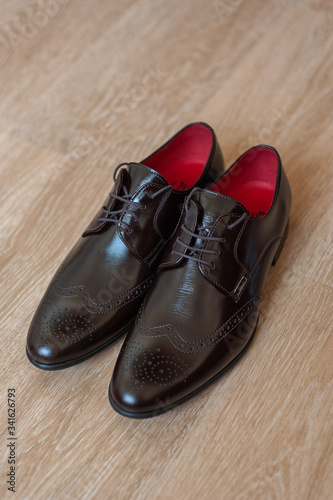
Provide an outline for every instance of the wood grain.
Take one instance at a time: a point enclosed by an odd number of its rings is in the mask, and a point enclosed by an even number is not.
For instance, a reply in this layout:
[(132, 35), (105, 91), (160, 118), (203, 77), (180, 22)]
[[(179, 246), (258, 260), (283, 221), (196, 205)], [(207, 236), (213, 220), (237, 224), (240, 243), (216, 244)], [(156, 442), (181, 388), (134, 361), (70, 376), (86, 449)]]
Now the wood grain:
[[(32, 499), (179, 499), (184, 500), (333, 499), (332, 364), (333, 239), (332, 235), (333, 91), (333, 8), (330, 0), (252, 0), (181, 0), (98, 0), (89, 3), (70, 0), (18, 0), (11, 2), (1, 1), (0, 41), (1, 261), (2, 400), (1, 417), (1, 498)], [(50, 373), (39, 371), (25, 357), (25, 341), (29, 323), (49, 280), (109, 191), (114, 167), (122, 161), (140, 160), (186, 123), (202, 119), (215, 127), (228, 165), (249, 146), (265, 142), (278, 148), (292, 186), (293, 202), (289, 237), (277, 266), (269, 274), (257, 335), (246, 356), (218, 382), (175, 411), (148, 421), (133, 421), (117, 415), (108, 404), (107, 389), (121, 340), (76, 368)], [(7, 402), (7, 387), (17, 388), (17, 493), (7, 492)]]

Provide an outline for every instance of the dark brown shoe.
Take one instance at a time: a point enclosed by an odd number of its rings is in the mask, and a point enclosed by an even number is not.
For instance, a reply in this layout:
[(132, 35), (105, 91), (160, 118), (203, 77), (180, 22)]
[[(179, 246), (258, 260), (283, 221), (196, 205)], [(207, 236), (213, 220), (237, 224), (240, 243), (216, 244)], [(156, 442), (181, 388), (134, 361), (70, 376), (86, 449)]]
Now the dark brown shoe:
[(184, 402), (219, 376), (244, 353), (254, 335), (259, 315), (260, 300), (269, 268), (277, 259), (286, 238), (291, 201), (291, 190), (277, 151), (269, 146), (257, 146), (244, 153), (210, 189), (194, 189), (187, 199), (178, 226), (164, 254), (157, 276), (144, 301), (135, 323), (125, 341), (116, 364), (109, 391), (110, 402), (115, 410), (128, 417), (145, 418), (163, 413)]
[(113, 188), (103, 206), (65, 260), (51, 282), (33, 318), (27, 338), (27, 354), (30, 361), (39, 368), (50, 370), (68, 367), (84, 360), (106, 346), (128, 330), (152, 282), (165, 247), (179, 219), (184, 198), (194, 186), (207, 186), (223, 172), (223, 158), (213, 130), (205, 123), (193, 123), (184, 128), (154, 153), (140, 163), (121, 164), (115, 171)]

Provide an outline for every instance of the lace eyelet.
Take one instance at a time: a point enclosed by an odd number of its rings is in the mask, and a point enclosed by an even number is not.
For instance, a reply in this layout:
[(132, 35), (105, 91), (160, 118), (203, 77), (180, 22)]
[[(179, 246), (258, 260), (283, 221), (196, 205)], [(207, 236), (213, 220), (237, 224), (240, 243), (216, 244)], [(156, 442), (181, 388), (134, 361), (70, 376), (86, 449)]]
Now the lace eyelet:
[(215, 269), (216, 267), (215, 263), (214, 265), (213, 263), (210, 267), (211, 269)]
[(222, 254), (220, 253), (222, 252), (218, 251), (214, 253), (216, 254), (215, 255), (219, 256)]

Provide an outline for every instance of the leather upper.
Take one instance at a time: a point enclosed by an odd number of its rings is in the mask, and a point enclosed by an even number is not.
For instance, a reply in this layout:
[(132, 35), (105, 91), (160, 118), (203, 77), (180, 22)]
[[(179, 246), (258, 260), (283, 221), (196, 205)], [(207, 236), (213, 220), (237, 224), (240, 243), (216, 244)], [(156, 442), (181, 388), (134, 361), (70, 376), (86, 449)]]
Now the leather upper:
[[(111, 191), (115, 196), (109, 195), (103, 205), (86, 229), (53, 278), (35, 314), (28, 333), (27, 348), (30, 359), (41, 364), (54, 366), (79, 359), (109, 342), (125, 331), (133, 320), (154, 277), (164, 249), (178, 221), (184, 198), (190, 190), (174, 190), (160, 173), (144, 164), (130, 162), (120, 170)], [(174, 136), (178, 140), (184, 130), (186, 135), (192, 126), (204, 128), (210, 133), (211, 141), (205, 162), (195, 185), (207, 186), (223, 169), (223, 161), (221, 152), (212, 129), (204, 124), (194, 124), (187, 127)], [(120, 212), (116, 222), (108, 219), (110, 213)], [(162, 161), (163, 146), (159, 150), (159, 161)], [(170, 151), (172, 139), (165, 144)], [(183, 179), (179, 171), (179, 180)]]
[[(171, 407), (192, 394), (224, 369), (241, 353), (252, 337), (259, 315), (259, 305), (268, 271), (277, 252), (287, 227), (291, 203), (290, 187), (277, 152), (270, 148), (274, 154), (274, 172), (269, 176), (272, 192), (271, 205), (264, 216), (256, 217), (239, 201), (219, 192), (227, 176), (232, 175), (237, 162), (227, 171), (221, 179), (207, 189), (194, 189), (184, 205), (181, 217), (174, 233), (166, 248), (155, 279), (121, 350), (110, 385), (110, 401), (117, 410), (128, 416), (153, 415)], [(264, 187), (258, 182), (258, 197), (262, 188), (262, 204), (267, 204), (268, 180)], [(257, 203), (256, 193), (252, 192), (239, 196), (250, 204)], [(241, 175), (253, 182), (245, 166), (238, 179), (238, 184), (242, 184)], [(261, 170), (265, 176), (265, 164), (258, 169), (260, 182)]]

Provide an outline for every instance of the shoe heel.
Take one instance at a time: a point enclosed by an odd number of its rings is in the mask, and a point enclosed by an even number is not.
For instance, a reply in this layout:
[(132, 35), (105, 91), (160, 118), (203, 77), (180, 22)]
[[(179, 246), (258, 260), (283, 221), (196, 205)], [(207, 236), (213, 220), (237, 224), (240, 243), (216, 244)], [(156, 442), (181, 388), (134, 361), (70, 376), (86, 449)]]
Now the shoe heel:
[(288, 234), (289, 228), (289, 219), (285, 230), (285, 231), (278, 248), (274, 258), (272, 262), (272, 265), (275, 266), (278, 260), (285, 242)]

